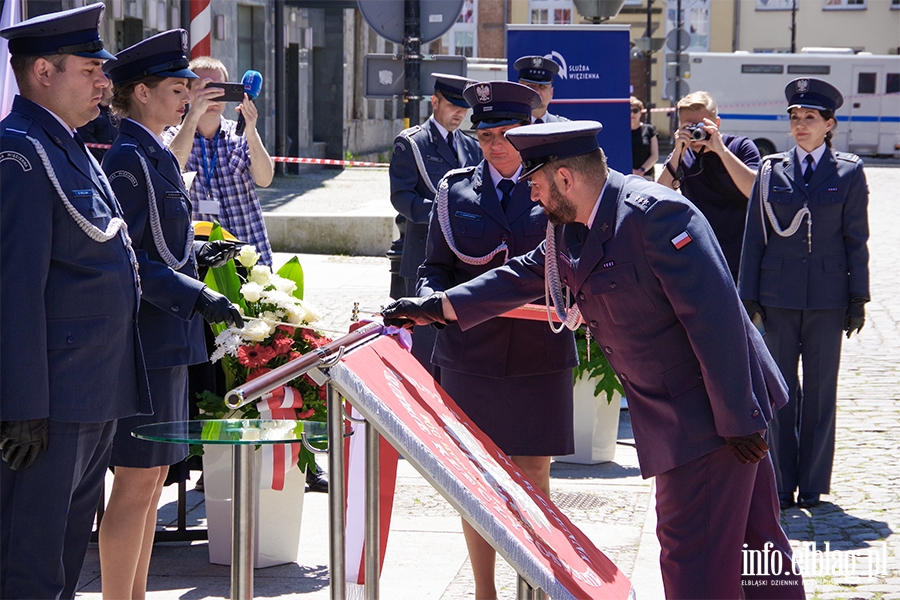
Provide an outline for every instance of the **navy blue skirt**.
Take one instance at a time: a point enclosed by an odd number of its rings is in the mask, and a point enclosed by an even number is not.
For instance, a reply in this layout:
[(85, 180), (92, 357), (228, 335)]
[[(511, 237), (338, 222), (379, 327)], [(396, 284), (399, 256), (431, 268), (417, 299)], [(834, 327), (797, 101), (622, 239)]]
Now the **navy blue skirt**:
[(183, 365), (169, 368), (147, 370), (150, 391), (154, 414), (136, 416), (119, 419), (113, 443), (110, 465), (137, 468), (147, 468), (172, 465), (181, 461), (188, 455), (188, 445), (140, 440), (130, 434), (136, 426), (161, 422), (184, 421), (188, 419), (188, 367)]
[(546, 374), (501, 378), (492, 378), (458, 372), (442, 367), (440, 385), (480, 429), (491, 438), (503, 452), (510, 456), (550, 456), (574, 453), (573, 410), (573, 377), (571, 369)]

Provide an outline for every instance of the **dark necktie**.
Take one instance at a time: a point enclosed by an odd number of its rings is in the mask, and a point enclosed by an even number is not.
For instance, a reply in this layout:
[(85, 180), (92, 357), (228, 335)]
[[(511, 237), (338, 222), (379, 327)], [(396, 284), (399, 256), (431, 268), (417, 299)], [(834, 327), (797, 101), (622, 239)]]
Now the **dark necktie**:
[(534, 124), (543, 124), (544, 122), (545, 121), (541, 118), (537, 118), (534, 120)]
[(803, 174), (804, 183), (808, 185), (812, 178), (814, 171), (813, 165), (814, 161), (812, 155), (808, 154), (805, 159), (806, 164), (806, 168)]
[(502, 179), (498, 184), (498, 188), (501, 193), (500, 201), (502, 210), (505, 212), (509, 203), (513, 189), (515, 188), (515, 182), (509, 179)]
[(446, 139), (447, 143), (450, 148), (454, 154), (456, 154), (456, 150), (454, 142), (454, 135), (452, 131), (451, 131), (447, 133)]

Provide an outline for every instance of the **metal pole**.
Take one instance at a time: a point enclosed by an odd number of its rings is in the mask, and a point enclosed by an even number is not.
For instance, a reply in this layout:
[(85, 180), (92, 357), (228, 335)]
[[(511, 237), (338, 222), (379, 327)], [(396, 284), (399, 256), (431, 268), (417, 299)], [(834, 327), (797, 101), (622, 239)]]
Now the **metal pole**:
[(534, 600), (533, 588), (528, 583), (521, 575), (517, 575), (517, 581), (516, 600)]
[(239, 444), (232, 447), (233, 486), (232, 491), (233, 505), (232, 522), (231, 600), (252, 600), (254, 581), (253, 562), (256, 530), (256, 502), (254, 473), (254, 446), (250, 444)]
[[(286, 81), (285, 52), (285, 43), (284, 0), (276, 0), (274, 4), (274, 30), (275, 58), (274, 62), (275, 76), (275, 152), (277, 156), (286, 156), (286, 149), (285, 138), (287, 109), (285, 95)], [(284, 163), (276, 163), (276, 171), (279, 175), (284, 174)]]
[[(645, 117), (647, 123), (651, 122), (650, 115), (651, 117), (652, 97), (651, 89), (652, 83), (652, 53), (649, 47), (645, 55), (646, 63), (646, 107), (647, 111)], [(647, 15), (646, 36), (649, 42), (651, 38), (652, 26), (652, 8), (653, 0), (648, 0), (647, 9)]]
[(681, 99), (681, 80), (682, 76), (681, 69), (681, 48), (683, 28), (682, 11), (682, 1), (678, 0), (676, 12), (676, 31), (675, 68), (675, 102)]
[(329, 526), (330, 556), (329, 561), (331, 600), (345, 600), (346, 595), (345, 574), (345, 560), (344, 465), (343, 427), (342, 405), (340, 394), (330, 381), (327, 385), (327, 410), (329, 474)]
[(790, 49), (791, 53), (796, 53), (796, 20), (797, 4), (797, 0), (792, 0), (791, 19), (791, 42)]
[(372, 425), (367, 422), (365, 444), (366, 452), (365, 463), (365, 496), (366, 500), (365, 513), (365, 596), (366, 600), (379, 600), (380, 534), (380, 508), (379, 465), (380, 435)]
[(419, 0), (405, 0), (404, 7), (404, 43), (405, 47), (404, 62), (404, 72), (406, 88), (404, 96), (405, 110), (405, 128), (419, 124), (420, 100), (420, 87), (419, 74), (421, 61), (420, 16), (420, 5)]

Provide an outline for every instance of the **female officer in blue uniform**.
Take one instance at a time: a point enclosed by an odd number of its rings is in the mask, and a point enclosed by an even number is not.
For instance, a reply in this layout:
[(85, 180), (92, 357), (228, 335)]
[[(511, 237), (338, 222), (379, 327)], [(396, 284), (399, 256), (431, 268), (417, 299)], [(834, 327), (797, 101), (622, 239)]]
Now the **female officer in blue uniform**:
[[(836, 125), (835, 112), (844, 102), (841, 93), (829, 83), (811, 77), (792, 80), (785, 89), (791, 130), (797, 145), (789, 151), (765, 157), (750, 197), (739, 277), (739, 293), (751, 317), (764, 323), (767, 345), (788, 384), (792, 401), (777, 413), (769, 426), (781, 509), (792, 507), (799, 488), (798, 505), (806, 509), (819, 503), (821, 494), (829, 493), (834, 450), (837, 385), (842, 331), (848, 336), (864, 326), (864, 304), (869, 301), (867, 204), (868, 191), (862, 162), (857, 156), (834, 151), (831, 142)], [(802, 386), (797, 374), (800, 356), (803, 364)]]
[[(438, 331), (432, 362), (441, 369), (441, 385), (468, 415), (548, 496), (550, 456), (573, 453), (572, 367), (577, 364), (573, 335), (568, 329), (558, 335), (552, 333), (545, 322), (495, 318), (465, 332), (454, 324)], [(539, 95), (528, 87), (512, 82), (472, 83), (462, 92), (473, 110), (472, 119), (484, 158), (478, 165), (450, 171), (439, 184), (427, 238), (425, 263), (419, 268), (418, 296), (431, 295), (473, 278), (537, 247), (543, 238), (548, 220), (542, 208), (530, 200), (530, 189), (525, 182), (517, 182), (522, 163), (518, 153), (503, 135), (506, 131), (530, 122), (531, 111), (540, 103)], [(475, 578), (475, 598), (496, 598), (494, 579), (495, 551), (464, 519), (463, 527)]]
[(228, 300), (197, 281), (197, 265), (220, 264), (210, 256), (219, 251), (219, 260), (233, 256), (234, 247), (215, 243), (198, 246), (196, 258), (192, 232), (190, 203), (175, 159), (160, 140), (164, 127), (179, 124), (188, 102), (188, 79), (197, 76), (187, 68), (187, 34), (181, 29), (158, 34), (118, 53), (116, 62), (105, 69), (114, 84), (112, 107), (122, 118), (119, 136), (102, 163), (124, 212), (140, 266), (142, 293), (139, 318), (154, 415), (119, 420), (110, 463), (116, 467), (112, 493), (99, 531), (103, 598), (144, 597), (156, 520), (157, 504), (169, 466), (186, 457), (186, 446), (133, 439), (131, 430), (144, 423), (187, 420), (187, 365), (207, 361), (201, 316), (208, 321), (242, 325), (241, 316)]

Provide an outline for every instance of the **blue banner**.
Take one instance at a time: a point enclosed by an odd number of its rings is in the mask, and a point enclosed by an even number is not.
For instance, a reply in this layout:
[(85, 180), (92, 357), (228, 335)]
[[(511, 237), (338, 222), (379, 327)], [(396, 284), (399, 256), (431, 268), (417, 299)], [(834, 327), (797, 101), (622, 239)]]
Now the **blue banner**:
[(549, 113), (564, 116), (572, 120), (587, 119), (599, 121), (604, 126), (597, 139), (607, 156), (610, 167), (625, 174), (632, 173), (630, 114), (630, 28), (626, 25), (510, 25), (507, 32), (508, 77), (512, 82), (518, 79), (513, 63), (521, 56), (538, 55), (552, 59), (560, 65), (560, 70), (555, 78), (553, 99), (549, 107)]

